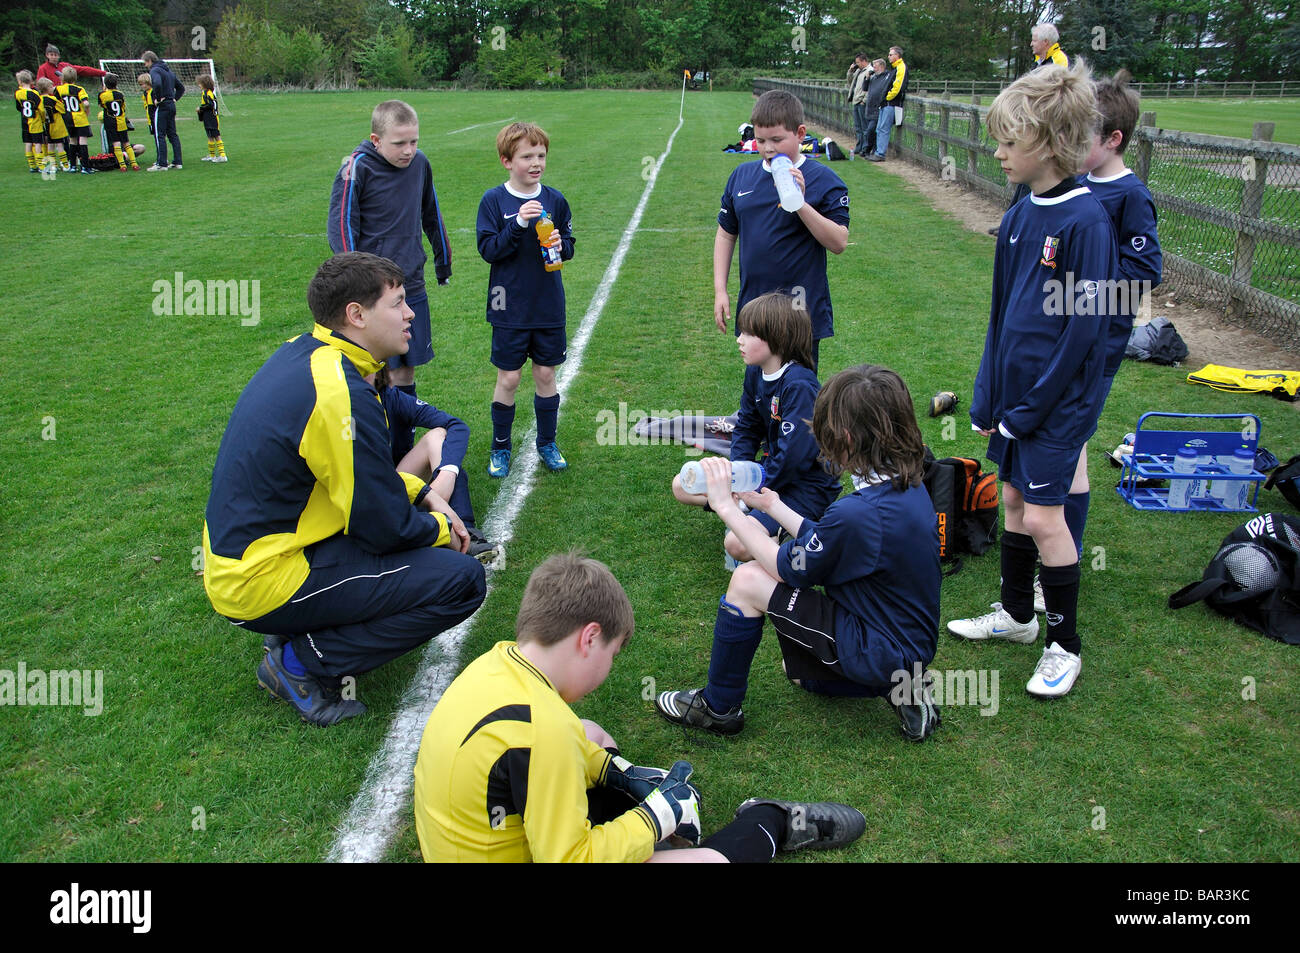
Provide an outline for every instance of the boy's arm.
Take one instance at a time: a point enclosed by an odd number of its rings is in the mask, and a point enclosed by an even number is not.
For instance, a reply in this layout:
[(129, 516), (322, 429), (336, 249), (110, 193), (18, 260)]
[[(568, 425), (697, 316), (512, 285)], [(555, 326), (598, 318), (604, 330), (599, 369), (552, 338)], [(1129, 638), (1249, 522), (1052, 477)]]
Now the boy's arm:
[(989, 378), (994, 371), (995, 347), (1004, 291), (1004, 266), (1005, 250), (1004, 241), (1008, 231), (1005, 215), (996, 245), (990, 313), (984, 348), (978, 370), (973, 384), (969, 415), (975, 428), (982, 432), (991, 430), (993, 426)]
[(765, 483), (773, 487), (784, 487), (794, 482), (799, 473), (806, 469), (809, 461), (814, 461), (821, 453), (808, 421), (812, 419), (817, 392), (812, 382), (801, 382), (782, 390), (780, 410), (782, 417), (779, 442), (768, 448), (768, 454), (764, 461)]
[(731, 461), (744, 460), (753, 461), (765, 434), (765, 430), (754, 407), (755, 397), (751, 387), (751, 377), (746, 375), (737, 417), (736, 427), (732, 430), (730, 456)]
[[(805, 520), (796, 538), (781, 545), (776, 561), (782, 580), (792, 587), (822, 584), (846, 577), (845, 567), (850, 565), (853, 577), (867, 575), (876, 569), (881, 555), (878, 548), (864, 551), (860, 521), (865, 517), (873, 517), (877, 514), (860, 506), (850, 506), (838, 501), (830, 506), (820, 521)], [(879, 533), (873, 533), (871, 538), (879, 540)]]
[(344, 531), (368, 552), (381, 554), (419, 547), (452, 543), (446, 515), (422, 513), (412, 504), (422, 485), (417, 478), (408, 483), (393, 467), (387, 426), (381, 406), (363, 380), (326, 374), (298, 448), (303, 459), (344, 518)]
[(508, 260), (516, 254), (528, 228), (518, 224), (516, 215), (505, 217), (497, 203), (491, 200), (489, 191), (480, 202), (476, 228), (479, 252), (485, 261), (494, 264)]
[[(524, 830), (534, 862), (641, 862), (653, 855), (656, 836), (655, 825), (643, 808), (634, 808), (613, 821), (593, 827), (587, 819), (587, 789), (595, 784), (591, 770), (597, 758), (591, 743), (581, 733), (581, 725), (538, 724), (529, 755), (526, 798), (523, 814)], [(610, 756), (601, 750), (601, 765)]]
[(358, 157), (354, 152), (344, 161), (337, 174), (332, 187), (326, 230), (328, 243), (334, 254), (357, 251), (356, 243), (360, 232), (360, 197), (364, 189), (360, 178), (363, 174), (363, 168), (358, 162)]
[[(796, 213), (817, 242), (834, 254), (841, 254), (847, 247), (849, 233), (847, 224), (843, 224), (833, 221), (806, 201)], [(838, 203), (841, 196), (845, 203), (843, 207), (847, 209), (847, 188), (830, 190), (826, 198), (828, 202)], [(794, 180), (801, 191), (805, 191), (805, 182), (801, 171), (797, 168), (792, 170)]]
[[(784, 581), (777, 568), (777, 544), (757, 522), (741, 512), (732, 496), (730, 478), (730, 464), (717, 457), (701, 459), (700, 464), (707, 478), (707, 498), (709, 506), (748, 550), (759, 565), (774, 578)], [(769, 498), (775, 495), (768, 491)]]
[(572, 217), (571, 210), (566, 199), (557, 192), (558, 197), (556, 203), (554, 224), (561, 237), (561, 259), (565, 261), (572, 260), (574, 253), (574, 240), (572, 232)]
[(715, 298), (714, 311), (715, 323), (720, 331), (726, 331), (730, 313), (727, 287), (731, 264), (740, 229), (740, 222), (735, 210), (734, 199), (732, 194), (737, 172), (733, 171), (728, 179), (721, 197), (717, 220), (719, 227), (715, 237), (713, 257), (713, 275)]
[(713, 257), (713, 278), (715, 297), (714, 311), (715, 323), (720, 331), (726, 331), (730, 313), (727, 285), (732, 261), (738, 236), (719, 225), (715, 238)]
[(447, 285), (452, 273), (452, 263), (449, 239), (441, 214), (432, 176), (431, 168), (426, 159), (425, 166), (423, 228), (432, 249), (435, 265), (435, 274), (439, 285)]
[(1118, 224), (1119, 236), (1119, 269), (1121, 277), (1128, 281), (1149, 282), (1152, 288), (1160, 284), (1162, 277), (1162, 254), (1157, 233), (1156, 209), (1149, 192), (1143, 188), (1132, 192), (1125, 202), (1121, 212), (1121, 220)]
[(443, 428), (446, 432), (442, 449), (440, 468), (450, 465), (460, 467), (467, 453), (470, 435), (470, 430), (467, 424), (460, 419), (438, 408), (403, 393), (403, 397), (418, 405), (412, 419), (415, 426), (427, 429)]
[(1081, 366), (1099, 349), (1104, 356), (1107, 329), (1111, 315), (1105, 313), (1106, 295), (1101, 292), (1099, 283), (1110, 279), (1117, 271), (1116, 241), (1108, 217), (1104, 227), (1076, 228), (1071, 231), (1065, 257), (1060, 264), (1061, 274), (1075, 274), (1075, 289), (1080, 296), (1086, 293), (1083, 289), (1091, 282), (1094, 286), (1092, 308), (1101, 310), (1090, 315), (1074, 314), (1066, 318), (1064, 328), (1053, 349), (1044, 362), (1038, 379), (1016, 406), (1009, 408), (996, 425), (1015, 440), (1035, 431), (1053, 411)]

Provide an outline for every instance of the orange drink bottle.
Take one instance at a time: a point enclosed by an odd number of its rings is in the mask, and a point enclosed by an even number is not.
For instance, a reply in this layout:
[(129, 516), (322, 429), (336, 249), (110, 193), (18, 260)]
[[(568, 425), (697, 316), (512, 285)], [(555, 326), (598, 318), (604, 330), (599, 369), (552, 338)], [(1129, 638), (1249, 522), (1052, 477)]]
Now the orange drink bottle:
[(555, 230), (555, 226), (547, 211), (543, 210), (542, 214), (535, 225), (541, 248), (545, 271), (550, 272), (561, 270), (562, 266), (561, 250), (558, 243), (553, 246), (548, 246), (547, 242)]

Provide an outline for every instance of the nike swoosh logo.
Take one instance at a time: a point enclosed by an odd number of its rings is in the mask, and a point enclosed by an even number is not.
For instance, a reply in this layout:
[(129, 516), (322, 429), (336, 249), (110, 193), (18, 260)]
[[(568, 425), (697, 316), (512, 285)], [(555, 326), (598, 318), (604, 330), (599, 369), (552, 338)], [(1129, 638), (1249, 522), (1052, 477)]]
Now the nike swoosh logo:
[(1009, 238), (1009, 243), (1013, 244), (1017, 242), (1019, 237), (1020, 236), (1016, 235)]
[(1060, 676), (1054, 680), (1049, 681), (1044, 679), (1044, 684), (1049, 687), (1054, 687), (1058, 684), (1065, 678), (1068, 673), (1068, 670)]
[(1011, 630), (1008, 628), (1001, 629), (997, 628), (994, 628), (991, 630), (993, 634), (998, 634), (1005, 633)]
[(1033, 483), (1029, 483), (1029, 489), (1037, 489), (1046, 487), (1051, 485), (1050, 481), (1046, 483), (1037, 484)]
[(737, 197), (742, 197), (751, 193), (756, 190), (750, 190), (737, 193)]

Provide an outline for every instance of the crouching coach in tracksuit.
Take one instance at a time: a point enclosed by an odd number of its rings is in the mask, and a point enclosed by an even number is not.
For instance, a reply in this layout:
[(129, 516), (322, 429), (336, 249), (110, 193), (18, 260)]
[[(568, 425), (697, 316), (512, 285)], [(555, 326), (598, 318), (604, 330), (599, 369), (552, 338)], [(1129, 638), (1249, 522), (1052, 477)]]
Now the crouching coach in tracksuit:
[(365, 712), (342, 677), (363, 673), (409, 651), (473, 614), (485, 597), (484, 567), (464, 552), (469, 542), (464, 525), (447, 503), (417, 477), (393, 469), (386, 417), (375, 391), (363, 378), (408, 349), (412, 312), (405, 302), (402, 271), (388, 259), (354, 252), (334, 256), (320, 267), (308, 287), (308, 301), (316, 323), (312, 330), (283, 344), (253, 377), (237, 401), (219, 449), (204, 524), (205, 588), (214, 608), (234, 624), (267, 635), (257, 680), (267, 691), (293, 705), (304, 720), (324, 726)]

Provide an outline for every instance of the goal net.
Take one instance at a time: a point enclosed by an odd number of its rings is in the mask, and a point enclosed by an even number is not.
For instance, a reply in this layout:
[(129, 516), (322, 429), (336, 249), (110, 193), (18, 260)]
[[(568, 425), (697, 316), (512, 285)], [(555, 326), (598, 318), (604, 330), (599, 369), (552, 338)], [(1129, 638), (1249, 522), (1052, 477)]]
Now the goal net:
[[(193, 103), (195, 109), (202, 92), (197, 81), (198, 76), (205, 73), (212, 76), (219, 114), (225, 117), (230, 114), (223, 96), (213, 59), (169, 59), (165, 61), (174, 74), (185, 86), (186, 94), (182, 102), (186, 104)], [(119, 87), (129, 97), (132, 90), (137, 89), (135, 79), (140, 73), (148, 71), (142, 60), (113, 60), (99, 59), (99, 68), (119, 76)], [(191, 109), (188, 113), (178, 110), (178, 119), (194, 115)]]

